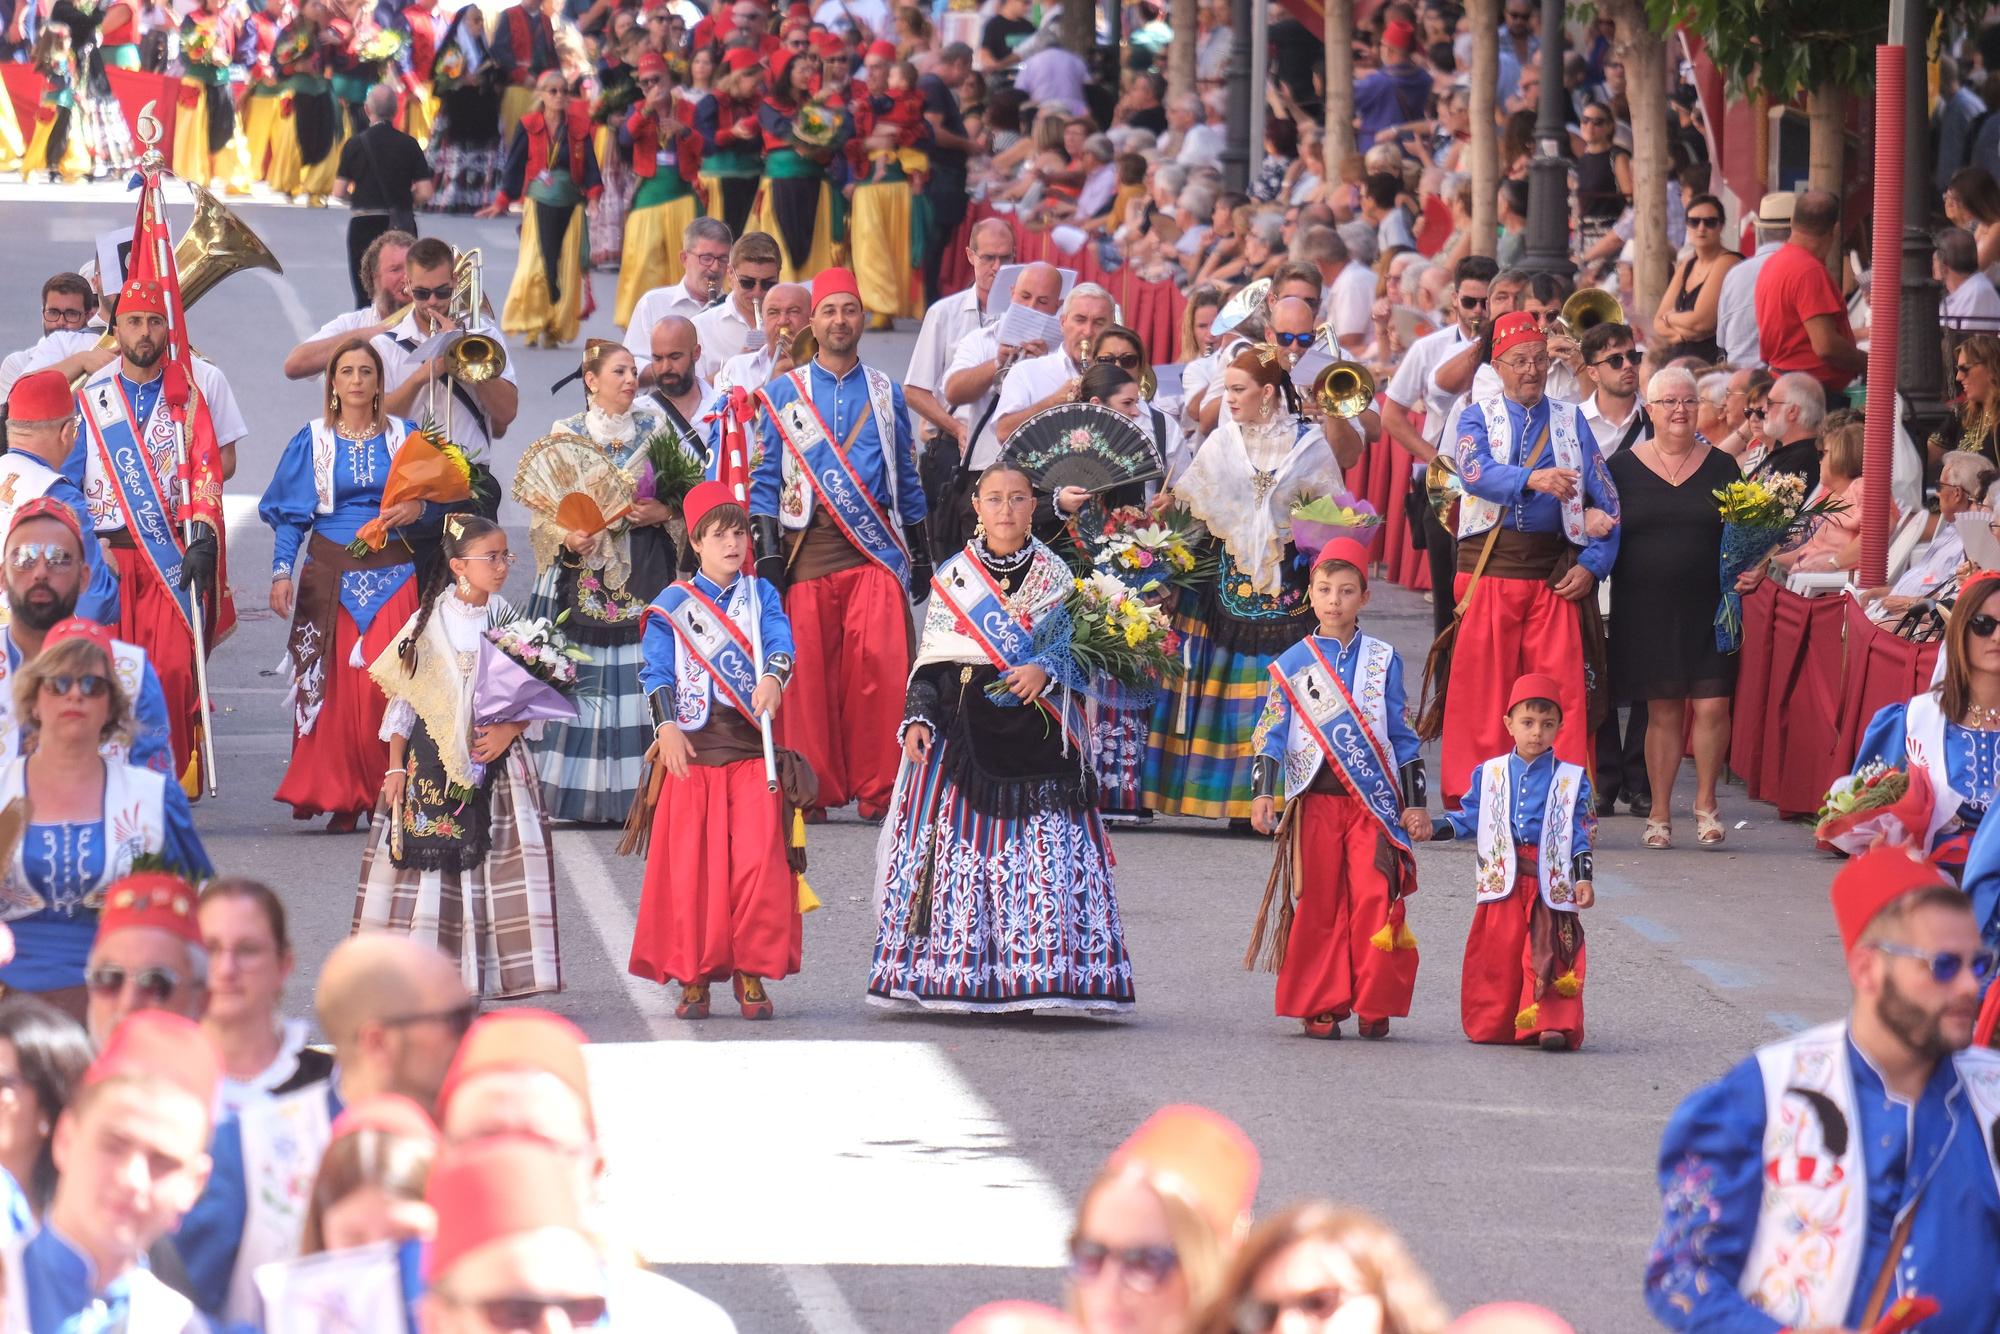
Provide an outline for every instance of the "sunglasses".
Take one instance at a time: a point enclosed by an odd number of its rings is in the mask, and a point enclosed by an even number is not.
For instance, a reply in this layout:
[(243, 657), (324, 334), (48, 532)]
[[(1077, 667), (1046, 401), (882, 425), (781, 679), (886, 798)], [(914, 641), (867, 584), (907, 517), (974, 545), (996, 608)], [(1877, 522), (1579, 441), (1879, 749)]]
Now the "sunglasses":
[(1460, 296), (1457, 303), (1461, 309), (1468, 311), (1487, 308), (1490, 304), (1490, 297), (1482, 297)]
[(1594, 116), (1587, 116), (1582, 119), (1582, 125), (1601, 127), (1612, 124), (1611, 120), (1607, 118)]
[(1618, 352), (1606, 355), (1590, 365), (1597, 366), (1608, 366), (1615, 370), (1622, 370), (1629, 366), (1637, 366), (1641, 363), (1641, 359), (1637, 353)]
[(1695, 228), (1719, 228), (1722, 224), (1722, 219), (1715, 215), (1689, 215), (1686, 219), (1687, 226)]
[(651, 89), (660, 86), (662, 81), (658, 76), (641, 78), (636, 81), (639, 87), (643, 89)]
[(1970, 367), (1964, 364), (1959, 364), (1954, 367), (1954, 378), (1961, 378), (1969, 373)]
[(1245, 1300), (1235, 1310), (1233, 1322), (1234, 1334), (1270, 1334), (1284, 1315), (1297, 1314), (1319, 1322), (1337, 1313), (1346, 1301), (1346, 1294), (1336, 1288), (1327, 1288), (1301, 1294), (1278, 1301)]
[(412, 301), (420, 303), (432, 301), (449, 301), (454, 291), (453, 286), (425, 287), (413, 285), (408, 288)]
[(40, 563), (52, 570), (68, 569), (75, 561), (77, 555), (68, 549), (53, 543), (24, 543), (15, 547), (8, 557), (9, 562), (16, 571), (27, 572)]
[(2000, 626), (2000, 619), (1991, 614), (1981, 612), (1970, 617), (1967, 624), (1971, 636), (1978, 638), (1990, 638)]
[(1888, 942), (1877, 942), (1873, 947), (1880, 953), (1895, 957), (1913, 959), (1926, 964), (1934, 981), (1940, 984), (1948, 984), (1956, 979), (1962, 970), (1969, 966), (1974, 978), (1982, 982), (1993, 974), (1997, 956), (1993, 950), (1979, 950), (1968, 956), (1952, 951), (1930, 952)]
[(1318, 335), (1314, 332), (1302, 333), (1273, 333), (1272, 338), (1274, 343), (1282, 347), (1309, 347), (1315, 340)]
[(777, 277), (763, 278), (758, 278), (746, 276), (739, 276), (737, 282), (740, 289), (746, 291), (767, 291), (778, 285)]
[(490, 1328), (510, 1333), (543, 1329), (546, 1312), (558, 1309), (564, 1314), (570, 1327), (582, 1329), (596, 1325), (606, 1314), (607, 1302), (604, 1297), (560, 1297), (510, 1296), (460, 1303), (479, 1312)]
[(1097, 355), (1094, 359), (1097, 364), (1114, 365), (1123, 369), (1132, 370), (1140, 364), (1140, 357), (1137, 353), (1114, 354), (1105, 353)]
[(43, 678), (39, 685), (42, 693), (58, 697), (67, 695), (74, 689), (80, 689), (84, 698), (90, 699), (99, 698), (107, 692), (110, 678), (95, 674), (82, 674), (77, 676), (62, 675)]
[(1122, 1286), (1134, 1292), (1151, 1292), (1157, 1290), (1179, 1267), (1178, 1255), (1170, 1246), (1144, 1246), (1114, 1249), (1093, 1241), (1078, 1239), (1071, 1242), (1069, 1269), (1071, 1278), (1080, 1283), (1092, 1282), (1100, 1276), (1108, 1265), (1116, 1266)]
[(101, 965), (87, 970), (85, 979), (88, 989), (101, 996), (112, 996), (122, 993), (128, 981), (136, 987), (142, 999), (152, 1005), (161, 1006), (168, 1004), (182, 985), (180, 978), (171, 970), (155, 967), (133, 971), (117, 965)]
[(1766, 419), (1767, 414), (1766, 409), (1760, 408), (1747, 408), (1745, 411), (1746, 418), (1760, 420)]

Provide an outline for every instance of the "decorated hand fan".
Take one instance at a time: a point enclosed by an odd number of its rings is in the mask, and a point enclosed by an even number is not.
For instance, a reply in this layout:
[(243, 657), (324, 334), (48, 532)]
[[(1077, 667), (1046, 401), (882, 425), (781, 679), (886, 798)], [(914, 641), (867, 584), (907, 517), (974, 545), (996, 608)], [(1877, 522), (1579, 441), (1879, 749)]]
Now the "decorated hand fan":
[(1157, 479), (1164, 474), (1149, 436), (1134, 420), (1111, 408), (1095, 403), (1062, 405), (1042, 411), (1021, 424), (1009, 439), (1006, 455), (1026, 472), (1038, 490), (1050, 493), (1072, 485), (1098, 494), (1131, 483)]
[(633, 506), (635, 482), (603, 447), (586, 438), (558, 431), (533, 443), (523, 455), (514, 480), (514, 498), (536, 515), (566, 530), (578, 530), (594, 535), (627, 514)]

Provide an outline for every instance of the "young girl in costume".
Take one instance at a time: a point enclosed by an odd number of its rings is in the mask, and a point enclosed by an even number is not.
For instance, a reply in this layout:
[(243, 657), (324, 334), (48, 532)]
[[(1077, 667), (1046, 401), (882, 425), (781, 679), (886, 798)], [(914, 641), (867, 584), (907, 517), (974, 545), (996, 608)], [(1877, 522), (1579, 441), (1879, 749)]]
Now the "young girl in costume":
[(667, 771), (652, 818), (650, 845), (629, 972), (656, 981), (680, 984), (677, 1018), (695, 1021), (710, 1014), (709, 985), (728, 976), (745, 1019), (770, 1019), (774, 1009), (762, 983), (797, 972), (803, 959), (798, 877), (786, 851), (792, 804), (767, 788), (758, 716), (777, 712), (792, 669), (793, 640), (780, 595), (770, 583), (741, 577), (750, 546), (750, 518), (727, 484), (711, 480), (691, 489), (682, 507), (700, 570), (662, 591), (643, 616), (641, 684), (649, 697), (657, 733), (651, 757)]
[[(1318, 631), (1279, 655), (1268, 668), (1273, 682), (1254, 740), (1252, 823), (1259, 833), (1283, 835), (1245, 966), (1252, 965), (1264, 944), (1272, 900), (1279, 899), (1278, 918), (1265, 963), (1278, 974), (1276, 1013), (1301, 1019), (1308, 1036), (1339, 1039), (1341, 1021), (1354, 1013), (1363, 1038), (1386, 1038), (1391, 1017), (1407, 1016), (1418, 967), (1417, 942), (1404, 924), (1403, 898), (1416, 888), (1411, 840), (1431, 837), (1419, 740), (1406, 720), (1402, 662), (1393, 647), (1358, 631), (1358, 615), (1368, 600), (1366, 550), (1351, 539), (1336, 539), (1320, 552), (1311, 570), (1309, 595)], [(1281, 789), (1287, 804), (1282, 824), (1275, 817), (1275, 798)]]
[(520, 723), (472, 724), (472, 705), (480, 643), (488, 629), (513, 619), (513, 609), (499, 596), (514, 559), (500, 526), (478, 515), (455, 513), (444, 517), (442, 559), (416, 613), (368, 670), (390, 700), (381, 731), (390, 746), (389, 764), (361, 871), (353, 931), (397, 930), (425, 939), (459, 962), (467, 989), (477, 996), (510, 998), (562, 989), (553, 884), (553, 853), (548, 819), (526, 748), (516, 744), (527, 727)]

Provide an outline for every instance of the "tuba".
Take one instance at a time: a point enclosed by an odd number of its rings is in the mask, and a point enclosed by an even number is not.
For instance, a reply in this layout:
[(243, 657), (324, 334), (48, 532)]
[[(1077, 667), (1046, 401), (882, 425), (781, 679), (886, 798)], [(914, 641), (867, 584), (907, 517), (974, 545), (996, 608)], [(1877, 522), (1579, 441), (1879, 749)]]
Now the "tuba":
[(1315, 402), (1327, 416), (1351, 419), (1365, 411), (1377, 392), (1373, 375), (1359, 362), (1340, 360), (1320, 371), (1315, 379), (1312, 392)]
[(1625, 323), (1625, 313), (1621, 303), (1611, 292), (1603, 288), (1585, 288), (1577, 291), (1567, 299), (1561, 309), (1555, 331), (1569, 337), (1578, 339), (1591, 328), (1603, 323)]
[[(174, 247), (174, 261), (180, 284), (182, 308), (190, 308), (222, 280), (238, 272), (260, 269), (282, 274), (282, 265), (258, 236), (237, 216), (204, 187), (187, 180), (195, 205), (195, 215)], [(100, 349), (115, 347), (115, 338), (108, 332), (95, 345)], [(115, 322), (116, 294), (108, 294), (103, 301)], [(71, 389), (80, 388), (88, 372), (73, 377)]]

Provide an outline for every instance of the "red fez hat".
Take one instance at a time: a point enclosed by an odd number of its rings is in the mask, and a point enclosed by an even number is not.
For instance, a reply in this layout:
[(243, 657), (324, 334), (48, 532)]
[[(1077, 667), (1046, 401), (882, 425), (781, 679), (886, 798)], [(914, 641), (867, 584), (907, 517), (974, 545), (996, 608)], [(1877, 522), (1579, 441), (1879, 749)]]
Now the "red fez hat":
[(1370, 561), (1367, 549), (1357, 540), (1342, 537), (1332, 539), (1322, 548), (1313, 561), (1315, 571), (1321, 565), (1338, 562), (1351, 565), (1361, 574), (1365, 588)]
[(133, 313), (150, 313), (165, 316), (167, 312), (163, 285), (156, 281), (133, 278), (126, 282), (120, 293), (116, 309), (118, 314)]
[(1393, 19), (1384, 27), (1382, 38), (1383, 44), (1395, 49), (1407, 51), (1414, 45), (1415, 30), (1409, 22), (1401, 19)]
[(1505, 711), (1510, 712), (1517, 705), (1527, 700), (1544, 699), (1560, 704), (1562, 697), (1560, 686), (1552, 676), (1541, 673), (1526, 673), (1517, 678), (1509, 695)]
[(666, 74), (668, 67), (664, 58), (656, 52), (648, 51), (641, 55), (635, 67), (635, 76), (646, 77)]
[(845, 54), (847, 49), (845, 43), (834, 33), (826, 31), (815, 31), (811, 37), (812, 50), (823, 59)]
[(791, 65), (802, 53), (793, 51), (789, 48), (781, 48), (772, 55), (769, 64), (771, 85), (776, 90), (784, 90), (788, 85), (788, 72)]
[(684, 524), (687, 532), (692, 536), (702, 520), (713, 510), (721, 505), (741, 503), (728, 485), (720, 481), (704, 481), (691, 489), (682, 502)]
[(109, 886), (99, 918), (96, 939), (102, 941), (118, 930), (136, 927), (154, 928), (179, 937), (188, 944), (199, 947), (203, 943), (195, 913), (197, 898), (195, 890), (184, 880), (166, 872), (143, 872), (124, 877)]
[(815, 313), (823, 302), (833, 296), (844, 294), (851, 295), (859, 302), (860, 296), (857, 279), (850, 269), (839, 267), (822, 269), (814, 278), (811, 291), (812, 308)]
[(1169, 1105), (1152, 1114), (1112, 1155), (1106, 1170), (1115, 1174), (1136, 1173), (1158, 1192), (1173, 1195), (1209, 1224), (1218, 1239), (1231, 1244), (1247, 1229), (1260, 1170), (1260, 1159), (1254, 1144), (1236, 1124), (1212, 1110), (1192, 1105)]
[(21, 505), (14, 513), (10, 521), (8, 531), (10, 536), (14, 529), (30, 519), (43, 518), (53, 520), (65, 525), (81, 545), (81, 526), (75, 513), (65, 502), (50, 496), (39, 496)]
[(1954, 887), (1949, 877), (1934, 863), (1906, 844), (1878, 846), (1848, 861), (1831, 883), (1831, 898), (1844, 949), (1850, 952), (1869, 923), (1894, 901), (1912, 892), (1939, 887)]
[(45, 422), (71, 417), (75, 410), (75, 402), (67, 382), (60, 372), (50, 369), (24, 375), (16, 381), (7, 399), (7, 411), (9, 419), (19, 422)]
[(393, 1137), (424, 1141), (435, 1145), (440, 1142), (440, 1134), (432, 1119), (419, 1104), (404, 1095), (392, 1093), (381, 1093), (364, 1098), (346, 1107), (331, 1127), (330, 1139), (334, 1141), (362, 1131), (374, 1131)]
[(786, 11), (786, 20), (791, 21), (803, 21), (810, 23), (812, 15), (811, 7), (805, 3), (801, 2), (789, 5)]
[(724, 52), (724, 62), (730, 72), (740, 72), (755, 67), (761, 63), (761, 57), (757, 49), (746, 47), (734, 47)]
[(525, 1008), (484, 1015), (474, 1022), (459, 1045), (436, 1102), (442, 1122), (454, 1092), (472, 1076), (491, 1071), (542, 1072), (552, 1074), (571, 1088), (590, 1117), (591, 1099), (583, 1051), (588, 1039), (572, 1022), (545, 1010)]
[(489, 1243), (515, 1235), (559, 1227), (585, 1236), (574, 1164), (560, 1149), (526, 1136), (505, 1135), (476, 1141), (443, 1153), (433, 1166), (424, 1197), (437, 1213), (437, 1232), (424, 1257), (424, 1279), (432, 1285), (461, 1259)]
[(1533, 314), (1523, 311), (1510, 313), (1499, 318), (1494, 325), (1493, 354), (1496, 358), (1512, 347), (1524, 343), (1546, 344), (1546, 338)]
[(171, 1012), (153, 1009), (133, 1012), (118, 1024), (82, 1077), (85, 1088), (116, 1077), (160, 1080), (185, 1090), (200, 1103), (206, 1113), (213, 1108), (221, 1080), (221, 1060), (213, 1042), (193, 1020)]
[(879, 39), (870, 43), (866, 51), (866, 58), (878, 58), (893, 61), (898, 58), (898, 50), (894, 44), (888, 41)]
[(59, 622), (47, 631), (44, 638), (44, 649), (51, 648), (61, 642), (74, 639), (84, 640), (98, 647), (108, 658), (112, 657), (114, 638), (110, 627), (79, 616), (72, 616)]

